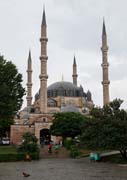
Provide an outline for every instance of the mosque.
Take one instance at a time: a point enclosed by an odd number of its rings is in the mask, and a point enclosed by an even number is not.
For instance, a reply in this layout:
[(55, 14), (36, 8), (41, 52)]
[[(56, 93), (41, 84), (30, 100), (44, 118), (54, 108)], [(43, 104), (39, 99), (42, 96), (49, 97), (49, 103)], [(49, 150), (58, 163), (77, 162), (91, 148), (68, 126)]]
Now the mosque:
[[(75, 56), (73, 62), (73, 66), (72, 82), (64, 81), (55, 82), (47, 87), (47, 81), (48, 77), (47, 72), (47, 62), (48, 58), (47, 53), (47, 44), (48, 40), (47, 35), (47, 28), (45, 10), (43, 10), (42, 22), (41, 27), (41, 36), (40, 40), (41, 46), (40, 67), (41, 70), (39, 78), (40, 80), (40, 87), (38, 91), (35, 95), (34, 101), (32, 104), (32, 65), (31, 52), (29, 51), (27, 71), (27, 106), (22, 110), (20, 112), (19, 116), (16, 117), (14, 125), (11, 126), (11, 132), (10, 137), (11, 141), (15, 144), (22, 144), (22, 137), (25, 132), (32, 132), (38, 139), (39, 143), (45, 142), (51, 140), (56, 140), (57, 137), (50, 136), (50, 127), (52, 123), (53, 118), (53, 114), (59, 112), (78, 112), (84, 114), (89, 114), (90, 109), (94, 106), (92, 99), (91, 91), (84, 92), (82, 85), (78, 86), (77, 79), (78, 77), (76, 60)], [(108, 51), (105, 24), (103, 23), (102, 46), (102, 51), (103, 61), (102, 65), (103, 71), (103, 79), (102, 83), (103, 87), (104, 104), (108, 103), (109, 99), (109, 95), (108, 88), (109, 85), (108, 74), (107, 49)]]

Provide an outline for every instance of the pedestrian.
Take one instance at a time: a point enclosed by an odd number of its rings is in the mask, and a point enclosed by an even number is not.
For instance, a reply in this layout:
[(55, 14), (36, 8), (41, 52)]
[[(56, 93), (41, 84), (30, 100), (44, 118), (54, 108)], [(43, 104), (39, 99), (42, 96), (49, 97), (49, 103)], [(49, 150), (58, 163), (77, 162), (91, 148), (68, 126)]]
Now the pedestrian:
[(60, 145), (56, 144), (54, 146), (55, 154), (58, 154), (59, 146)]
[(48, 152), (51, 153), (52, 153), (52, 144), (50, 142), (48, 145)]

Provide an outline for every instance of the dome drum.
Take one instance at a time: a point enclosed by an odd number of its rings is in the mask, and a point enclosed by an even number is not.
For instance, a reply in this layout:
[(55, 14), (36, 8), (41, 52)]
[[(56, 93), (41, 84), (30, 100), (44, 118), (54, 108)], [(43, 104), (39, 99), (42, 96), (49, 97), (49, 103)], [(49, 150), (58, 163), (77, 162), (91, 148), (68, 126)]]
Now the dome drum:
[(47, 93), (48, 97), (55, 97), (59, 96), (70, 97), (83, 97), (83, 89), (81, 89), (73, 84), (74, 83), (69, 82), (61, 81), (63, 82), (58, 82), (51, 84), (48, 88), (48, 89)]

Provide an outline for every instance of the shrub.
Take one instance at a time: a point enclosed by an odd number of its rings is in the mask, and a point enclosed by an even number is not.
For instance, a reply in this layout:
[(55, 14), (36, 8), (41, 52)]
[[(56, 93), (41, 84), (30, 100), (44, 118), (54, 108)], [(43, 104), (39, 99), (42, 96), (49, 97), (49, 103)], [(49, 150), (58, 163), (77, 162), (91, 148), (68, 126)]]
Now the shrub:
[(35, 135), (29, 132), (28, 132), (23, 135), (24, 141), (20, 147), (19, 145), (18, 152), (28, 152), (26, 153), (30, 152), (28, 153), (37, 152), (39, 150), (37, 142), (37, 139)]
[[(0, 154), (0, 162), (6, 162), (21, 161), (26, 160), (26, 153), (24, 152), (20, 153), (10, 154)], [(39, 158), (39, 150), (38, 152), (30, 153), (30, 156), (31, 160), (38, 160)]]
[(72, 145), (70, 149), (70, 157), (75, 158), (78, 156), (79, 156), (80, 153), (78, 148), (74, 145)]
[(39, 151), (31, 153), (30, 152), (30, 156), (32, 160), (39, 160)]
[(29, 132), (28, 132), (23, 135), (24, 141), (19, 147), (17, 150), (18, 154), (19, 154), (18, 156), (18, 160), (27, 160), (27, 156), (26, 158), (27, 154), (29, 157), (28, 159), (31, 160), (29, 159), (35, 160), (39, 159), (39, 148), (37, 143), (37, 139), (35, 135)]
[[(22, 151), (22, 148), (21, 147), (17, 149), (17, 147), (5, 146), (1, 146), (0, 157), (0, 162), (8, 162), (17, 161), (21, 161), (26, 160), (26, 154), (28, 153), (30, 155), (30, 159), (33, 160), (38, 160), (39, 158), (39, 150), (38, 150), (35, 152), (28, 152)], [(36, 150), (34, 149), (33, 149), (30, 147), (32, 150)]]
[(73, 144), (74, 146), (74, 141), (71, 139), (67, 139), (64, 141), (64, 145), (69, 151), (71, 147)]
[(32, 143), (24, 144), (20, 145), (18, 149), (18, 152), (32, 152), (30, 153), (34, 152), (37, 152), (38, 151), (38, 147), (37, 143), (31, 142)]
[(5, 162), (16, 161), (17, 159), (16, 154), (0, 154), (0, 162)]
[(26, 154), (24, 152), (20, 153), (22, 152), (16, 154), (18, 155), (15, 157), (17, 157), (17, 161), (20, 161), (25, 160)]

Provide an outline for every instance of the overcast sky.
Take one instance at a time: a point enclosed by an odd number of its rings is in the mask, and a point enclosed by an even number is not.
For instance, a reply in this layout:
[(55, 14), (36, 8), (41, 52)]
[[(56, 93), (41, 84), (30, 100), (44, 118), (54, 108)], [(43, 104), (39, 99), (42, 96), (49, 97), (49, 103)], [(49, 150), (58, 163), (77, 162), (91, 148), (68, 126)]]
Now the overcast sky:
[[(101, 83), (102, 79), (102, 70), (101, 66), (102, 60), (102, 56), (100, 48), (101, 44), (102, 25), (103, 17), (105, 18), (109, 50), (108, 55), (109, 65), (110, 93), (110, 100), (117, 98), (124, 99), (123, 108), (127, 109), (127, 9), (127, 0), (44, 0), (0, 0), (0, 52), (7, 60), (11, 60), (18, 68), (19, 72), (23, 74), (23, 86), (26, 87), (26, 71), (29, 48), (31, 49), (33, 72), (33, 97), (38, 90), (40, 85), (39, 79), (40, 69), (40, 62), (39, 58), (40, 54), (40, 44), (39, 40), (40, 36), (40, 29), (42, 17), (43, 6), (45, 3), (48, 37), (48, 85), (57, 81), (61, 81), (63, 73), (64, 81), (72, 81), (72, 68), (74, 53), (76, 57), (78, 75), (78, 85), (82, 84), (85, 91), (90, 90), (92, 94), (92, 98), (95, 105), (102, 106), (103, 102), (102, 87)], [(27, 105), (25, 97), (25, 101), (23, 106)]]

